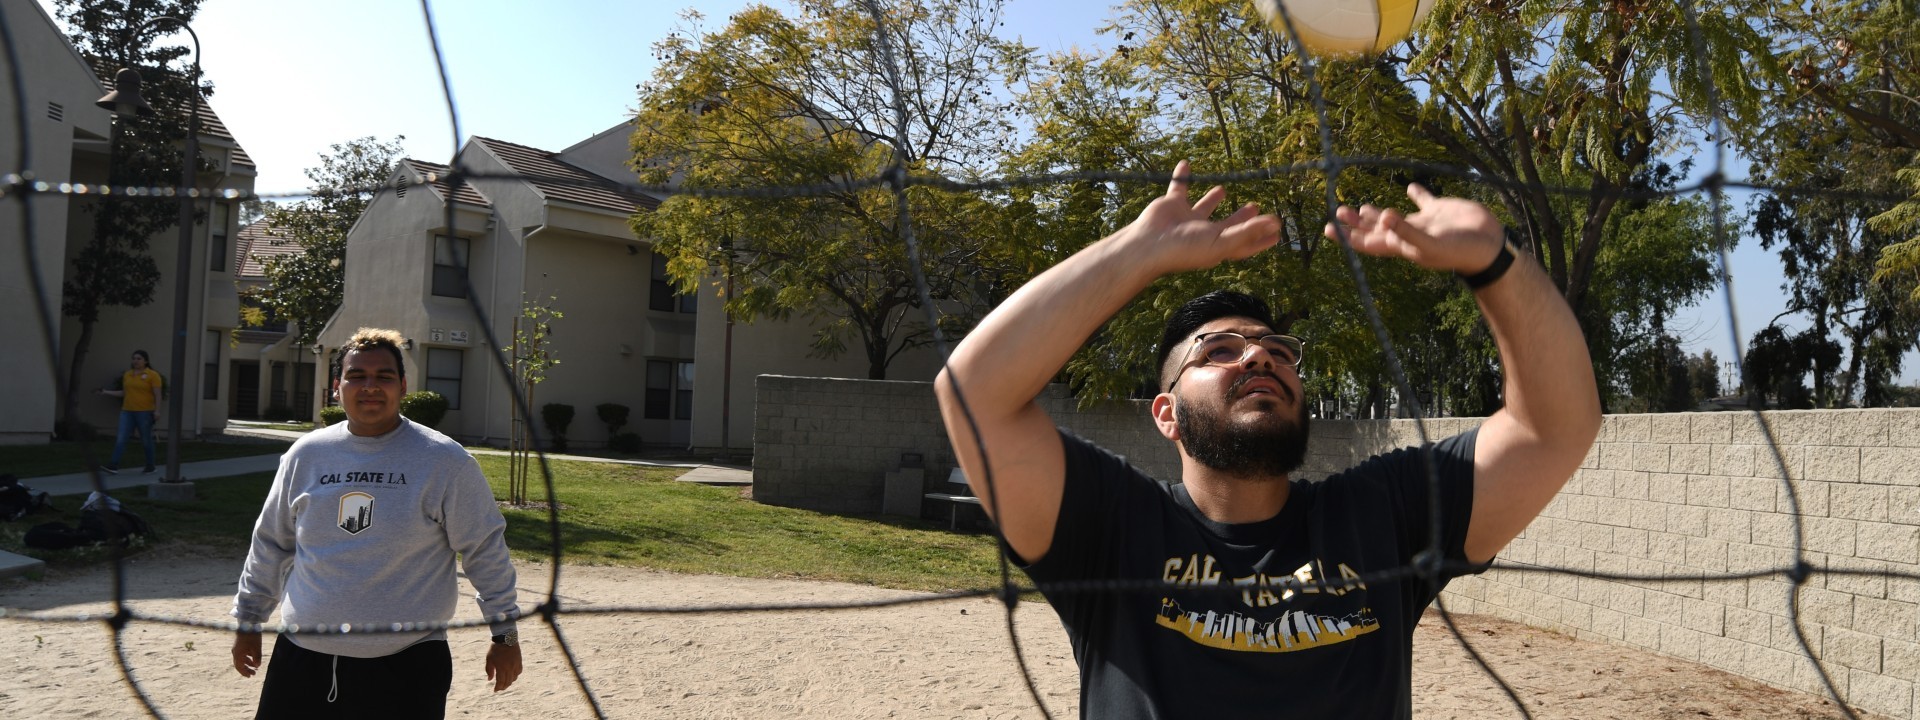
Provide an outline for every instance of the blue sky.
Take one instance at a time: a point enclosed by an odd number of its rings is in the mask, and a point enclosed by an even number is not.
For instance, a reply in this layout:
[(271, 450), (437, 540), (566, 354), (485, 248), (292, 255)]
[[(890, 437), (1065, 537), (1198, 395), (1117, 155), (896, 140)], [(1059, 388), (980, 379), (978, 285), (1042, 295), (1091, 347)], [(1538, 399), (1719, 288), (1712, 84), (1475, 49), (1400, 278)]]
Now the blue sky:
[[(205, 0), (193, 25), (202, 42), (204, 75), (217, 87), (213, 106), (260, 166), (257, 192), (297, 192), (308, 183), (302, 172), (332, 144), (371, 134), (384, 139), (403, 134), (408, 155), (442, 163), (454, 152), (452, 136), (419, 4), (410, 0), (344, 0), (314, 1)], [(618, 2), (587, 0), (446, 0), (436, 3), (436, 19), (462, 120), (462, 131), (557, 151), (621, 122), (633, 105), (636, 84), (647, 81), (653, 68), (651, 45), (679, 24), (680, 10), (695, 6), (713, 26), (749, 3), (744, 0), (637, 0)], [(1112, 0), (1009, 0), (1004, 32), (1043, 50), (1112, 45), (1093, 31), (1111, 15)], [(1747, 238), (1735, 251), (1732, 266), (1742, 334), (1749, 337), (1782, 310), (1785, 298), (1778, 258)], [(1692, 351), (1711, 349), (1723, 359), (1731, 359), (1725, 304), (1719, 292), (1676, 316), (1672, 326)], [(1920, 377), (1920, 355), (1908, 354), (1904, 383)], [(1729, 176), (1744, 178), (1746, 161), (1729, 157)], [(1703, 151), (1695, 164), (1702, 169), (1712, 158)], [(1745, 201), (1734, 201), (1728, 210), (1743, 213)], [(1783, 325), (1804, 327), (1789, 317)]]

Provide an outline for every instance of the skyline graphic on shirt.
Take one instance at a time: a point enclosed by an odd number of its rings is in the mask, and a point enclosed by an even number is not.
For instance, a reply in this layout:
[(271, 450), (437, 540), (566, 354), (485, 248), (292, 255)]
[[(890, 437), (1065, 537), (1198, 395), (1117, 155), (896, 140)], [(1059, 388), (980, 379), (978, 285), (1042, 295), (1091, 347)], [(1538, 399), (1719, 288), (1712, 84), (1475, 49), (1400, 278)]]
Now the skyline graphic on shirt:
[(357, 534), (372, 525), (372, 511), (375, 498), (370, 494), (363, 492), (350, 492), (340, 496), (339, 507), (338, 526), (349, 534)]
[(1156, 624), (1180, 633), (1198, 644), (1219, 649), (1247, 652), (1291, 652), (1345, 642), (1380, 629), (1369, 608), (1362, 608), (1339, 618), (1294, 610), (1271, 620), (1263, 620), (1238, 612), (1188, 611), (1172, 598), (1163, 596)]

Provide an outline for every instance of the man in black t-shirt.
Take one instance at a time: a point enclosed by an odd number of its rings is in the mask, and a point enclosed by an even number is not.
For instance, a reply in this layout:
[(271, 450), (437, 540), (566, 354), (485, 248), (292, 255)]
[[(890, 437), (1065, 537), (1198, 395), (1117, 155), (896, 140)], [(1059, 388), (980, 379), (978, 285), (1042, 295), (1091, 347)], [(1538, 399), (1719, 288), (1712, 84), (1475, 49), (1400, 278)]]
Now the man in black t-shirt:
[[(1408, 188), (1418, 213), (1342, 206), (1336, 215), (1357, 251), (1459, 274), (1473, 290), (1501, 353), (1506, 405), (1475, 430), (1443, 441), (1433, 448), (1439, 507), (1432, 507), (1423, 458), (1411, 449), (1380, 455), (1316, 484), (1291, 478), (1305, 453), (1308, 425), (1299, 375), (1304, 343), (1279, 331), (1265, 303), (1245, 294), (1217, 292), (1197, 298), (1172, 315), (1159, 348), (1161, 392), (1150, 406), (1155, 425), (1181, 452), (1180, 484), (1161, 483), (1056, 426), (1034, 399), (1083, 341), (1120, 307), (1160, 276), (1249, 257), (1277, 243), (1277, 219), (1248, 204), (1219, 221), (1209, 219), (1225, 192), (1215, 187), (1190, 204), (1183, 161), (1166, 195), (1152, 202), (1135, 222), (1044, 272), (1009, 298), (957, 347), (936, 385), (952, 445), (1010, 548), (1059, 611), (1081, 668), (1083, 716), (1106, 718), (1231, 717), (1409, 717), (1412, 636), (1421, 613), (1446, 583), (1410, 574), (1382, 582), (1380, 573), (1411, 567), (1433, 543), (1452, 569), (1485, 564), (1544, 508), (1586, 455), (1600, 424), (1599, 403), (1586, 347), (1572, 313), (1537, 263), (1502, 243), (1502, 227), (1482, 205)], [(1114, 580), (1159, 581), (1154, 592), (1073, 592), (1071, 584)], [(956, 386), (962, 389), (974, 424), (968, 424)]]

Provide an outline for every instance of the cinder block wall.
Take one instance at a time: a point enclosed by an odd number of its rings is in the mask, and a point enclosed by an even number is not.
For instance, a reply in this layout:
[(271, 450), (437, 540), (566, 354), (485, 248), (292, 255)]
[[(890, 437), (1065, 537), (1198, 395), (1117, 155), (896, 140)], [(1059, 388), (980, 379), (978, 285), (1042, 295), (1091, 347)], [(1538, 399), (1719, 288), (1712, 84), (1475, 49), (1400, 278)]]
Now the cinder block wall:
[[(1785, 688), (1824, 693), (1787, 620), (1790, 583), (1782, 573), (1748, 580), (1704, 580), (1698, 578), (1790, 566), (1794, 517), (1775, 461), (1750, 412), (1608, 416), (1593, 450), (1561, 494), (1501, 556), (1502, 563), (1626, 574), (1693, 576), (1692, 581), (1623, 582), (1502, 569), (1454, 581), (1445, 599), (1451, 610), (1499, 616), (1589, 639), (1632, 645), (1702, 663)], [(835, 512), (878, 513), (884, 472), (897, 466), (901, 452), (922, 453), (930, 483), (943, 480), (954, 462), (929, 384), (760, 376), (757, 385), (754, 498), (763, 502)], [(1765, 412), (1797, 492), (1808, 560), (1816, 566), (1920, 574), (1920, 409)], [(1808, 640), (1851, 703), (1888, 716), (1920, 718), (1920, 581), (1822, 574), (1814, 576), (1797, 594)], [(1163, 479), (1178, 479), (1178, 456), (1151, 424), (1144, 401), (1104, 403), (1083, 411), (1056, 386), (1042, 400), (1058, 422)], [(1318, 479), (1376, 453), (1418, 443), (1413, 421), (1315, 421), (1304, 476)], [(1437, 440), (1479, 425), (1480, 418), (1426, 420), (1428, 437)]]
[[(1687, 413), (1607, 417), (1595, 448), (1564, 491), (1500, 558), (1507, 563), (1626, 574), (1711, 576), (1786, 567), (1792, 563), (1793, 515), (1779, 468), (1751, 413)], [(1783, 687), (1825, 694), (1788, 621), (1789, 580), (1781, 573), (1749, 580), (1699, 580), (1635, 583), (1499, 570), (1453, 582), (1445, 599), (1454, 610), (1497, 615), (1585, 638), (1629, 644), (1702, 663)], [(1821, 567), (1920, 574), (1920, 409), (1765, 412), (1797, 494), (1808, 562)], [(1920, 581), (1822, 574), (1814, 576), (1797, 594), (1809, 646), (1822, 657), (1833, 681), (1852, 704), (1895, 717), (1920, 717)]]

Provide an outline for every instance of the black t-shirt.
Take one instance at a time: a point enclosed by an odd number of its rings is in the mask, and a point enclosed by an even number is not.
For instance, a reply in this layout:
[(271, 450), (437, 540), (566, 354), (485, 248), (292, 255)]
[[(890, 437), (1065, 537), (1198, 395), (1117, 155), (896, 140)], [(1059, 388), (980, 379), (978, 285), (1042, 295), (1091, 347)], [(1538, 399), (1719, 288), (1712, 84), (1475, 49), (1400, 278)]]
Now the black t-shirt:
[[(1062, 430), (1066, 467), (1063, 506), (1049, 552), (1025, 570), (1037, 583), (1155, 579), (1171, 586), (1136, 592), (1053, 590), (1045, 593), (1065, 625), (1080, 668), (1082, 715), (1089, 718), (1409, 718), (1412, 632), (1422, 612), (1446, 583), (1425, 583), (1416, 577), (1339, 591), (1342, 580), (1409, 566), (1429, 542), (1430, 513), (1427, 476), (1418, 450), (1404, 449), (1377, 456), (1321, 482), (1292, 481), (1290, 497), (1277, 517), (1240, 526), (1212, 522), (1198, 511), (1183, 487), (1156, 481), (1110, 453)], [(1445, 558), (1461, 562), (1471, 509), (1474, 430), (1437, 443), (1433, 455), (1441, 486), (1441, 535)], [(1333, 588), (1294, 590), (1279, 586), (1290, 575), (1304, 588), (1320, 580)]]

